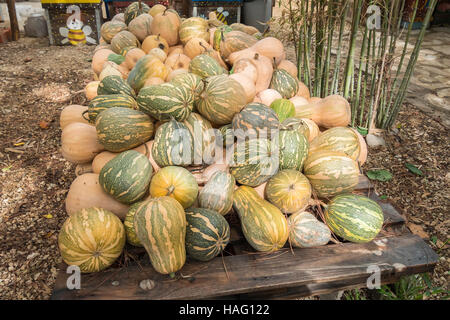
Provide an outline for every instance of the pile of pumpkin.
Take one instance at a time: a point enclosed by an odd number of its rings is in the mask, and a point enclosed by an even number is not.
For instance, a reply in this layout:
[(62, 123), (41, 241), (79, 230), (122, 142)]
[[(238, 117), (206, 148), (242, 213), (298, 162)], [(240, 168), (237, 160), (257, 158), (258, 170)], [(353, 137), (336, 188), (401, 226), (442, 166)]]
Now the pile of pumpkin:
[[(255, 28), (240, 24), (224, 25), (212, 14), (208, 20), (197, 17), (181, 19), (175, 11), (160, 5), (149, 8), (144, 4), (132, 3), (128, 8), (101, 27), (102, 43), (95, 50), (91, 65), (96, 79), (85, 87), (89, 106), (68, 105), (61, 113), (62, 153), (67, 160), (77, 164), (77, 175), (65, 199), (68, 216), (59, 235), (59, 248), (66, 264), (79, 266), (82, 272), (93, 272), (109, 267), (120, 255), (126, 243), (145, 248), (156, 271), (173, 276), (184, 264), (187, 256), (202, 261), (208, 261), (220, 254), (229, 242), (230, 230), (226, 215), (234, 211), (239, 217), (245, 238), (256, 251), (271, 252), (286, 246), (308, 247), (328, 244), (333, 233), (343, 239), (355, 242), (370, 242), (381, 230), (383, 215), (378, 203), (352, 192), (358, 183), (360, 168), (368, 155), (364, 139), (350, 126), (350, 107), (345, 98), (336, 95), (323, 98), (311, 97), (308, 88), (298, 80), (296, 66), (287, 60), (283, 44), (274, 37), (262, 37)], [(319, 218), (305, 210), (312, 205), (324, 207), (323, 216)]]

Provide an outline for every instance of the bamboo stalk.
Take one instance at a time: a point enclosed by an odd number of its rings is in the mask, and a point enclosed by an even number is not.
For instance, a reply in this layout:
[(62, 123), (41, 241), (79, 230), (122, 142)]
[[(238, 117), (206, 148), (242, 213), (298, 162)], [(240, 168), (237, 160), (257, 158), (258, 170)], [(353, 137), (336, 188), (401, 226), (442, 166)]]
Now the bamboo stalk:
[(321, 97), (324, 97), (328, 95), (328, 91), (330, 75), (329, 69), (330, 69), (331, 52), (333, 40), (335, 20), (335, 4), (333, 0), (332, 0), (329, 7), (330, 13), (329, 17), (327, 33), (328, 33), (327, 46), (326, 57), (326, 61), (324, 65), (324, 70), (323, 72), (324, 76), (322, 79), (322, 88)]
[(371, 50), (372, 38), (374, 37), (375, 31), (373, 30), (369, 30), (369, 32), (367, 44), (366, 63), (365, 68), (365, 80), (363, 84), (363, 92), (360, 110), (359, 126), (363, 126), (363, 119), (365, 111), (365, 104), (367, 92), (367, 85), (369, 78), (370, 55)]
[(362, 68), (363, 70), (362, 64), (364, 60), (364, 57), (366, 53), (367, 43), (367, 38), (369, 29), (367, 25), (368, 24), (366, 24), (364, 32), (362, 44), (361, 49), (359, 66), (358, 71), (358, 77), (356, 89), (356, 93), (354, 98), (352, 101), (352, 115), (351, 124), (354, 128), (355, 124), (355, 120), (357, 115), (357, 105), (359, 104), (360, 98), (361, 87), (362, 75)]

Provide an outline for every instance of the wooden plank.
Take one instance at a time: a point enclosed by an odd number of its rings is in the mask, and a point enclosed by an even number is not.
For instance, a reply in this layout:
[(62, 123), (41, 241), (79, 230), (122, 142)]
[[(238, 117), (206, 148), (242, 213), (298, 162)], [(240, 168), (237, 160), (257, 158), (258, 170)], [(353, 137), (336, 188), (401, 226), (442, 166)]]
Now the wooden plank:
[[(206, 263), (188, 261), (181, 271), (186, 278), (174, 280), (156, 273), (148, 263), (141, 266), (133, 265), (120, 269), (111, 269), (95, 274), (81, 276), (81, 290), (66, 290), (67, 273), (60, 272), (55, 288), (52, 299), (203, 299), (288, 288), (304, 288), (303, 293), (307, 290), (309, 295), (324, 291), (327, 286), (341, 286), (346, 283), (353, 285), (364, 285), (369, 275), (367, 268), (373, 265), (379, 266), (382, 276), (402, 275), (432, 270), (437, 262), (438, 257), (430, 247), (417, 236), (410, 234), (400, 236), (380, 239), (364, 244), (346, 243), (306, 249), (295, 249), (293, 254), (287, 249), (270, 254), (252, 254), (229, 256), (214, 259)], [(150, 290), (142, 290), (138, 285), (145, 279), (151, 279), (155, 286)], [(112, 285), (112, 281), (119, 281), (117, 286)], [(227, 273), (223, 270), (225, 262)]]

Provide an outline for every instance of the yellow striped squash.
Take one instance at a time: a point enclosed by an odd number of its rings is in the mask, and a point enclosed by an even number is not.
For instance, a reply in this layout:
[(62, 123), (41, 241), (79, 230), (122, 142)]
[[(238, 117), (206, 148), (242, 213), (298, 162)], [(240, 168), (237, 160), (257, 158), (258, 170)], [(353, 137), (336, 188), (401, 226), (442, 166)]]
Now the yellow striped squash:
[(324, 245), (329, 242), (331, 238), (331, 234), (330, 230), (326, 225), (315, 218), (315, 216), (308, 212), (304, 211), (305, 212), (298, 212), (291, 214), (288, 218), (289, 232), (290, 232), (289, 237), (290, 244), (294, 247), (304, 248), (305, 247), (312, 247)]
[(319, 150), (323, 150), (343, 152), (344, 153), (354, 160), (358, 159), (360, 152), (360, 147), (359, 140), (357, 135), (351, 128), (347, 127), (335, 127), (327, 130), (323, 132), (311, 141), (309, 152), (311, 154), (316, 152)]
[(238, 214), (241, 222), (242, 230), (247, 241), (255, 250), (265, 252), (273, 252), (283, 247), (287, 240), (289, 235), (287, 220), (278, 208), (261, 198), (253, 188), (246, 186), (241, 186), (234, 192), (233, 199), (233, 207)]
[(132, 205), (127, 213), (124, 221), (124, 225), (126, 234), (127, 242), (132, 245), (135, 246), (141, 247), (143, 246), (139, 240), (137, 236), (136, 232), (134, 228), (134, 219), (137, 208), (141, 205), (142, 202), (137, 202)]
[(323, 198), (329, 198), (341, 193), (352, 192), (358, 183), (359, 169), (357, 162), (350, 158), (345, 154), (340, 152), (324, 151), (318, 151), (309, 155), (305, 162), (304, 169), (304, 173), (309, 180), (312, 186), (319, 196)]
[(186, 217), (182, 206), (174, 199), (170, 197), (162, 196), (164, 197), (153, 198), (142, 202), (135, 214), (134, 223), (135, 229), (138, 237), (149, 255), (151, 263), (155, 270), (162, 274), (170, 274), (172, 277), (174, 273), (182, 268), (186, 259), (185, 241), (186, 229)]
[(216, 211), (222, 215), (226, 215), (230, 210), (232, 206), (233, 193), (235, 188), (235, 181), (234, 177), (230, 174), (222, 171), (218, 171), (213, 174), (209, 180), (201, 190), (198, 197), (200, 207), (210, 209)]
[(58, 245), (64, 262), (70, 265), (78, 266), (83, 273), (98, 272), (112, 265), (122, 252), (126, 240), (124, 226), (118, 217), (114, 214), (102, 208), (93, 207), (80, 210), (67, 218), (62, 227), (58, 237)]
[(284, 213), (293, 213), (299, 211), (307, 205), (311, 196), (311, 186), (307, 178), (299, 171), (290, 169), (286, 169), (279, 172), (270, 179), (267, 184), (265, 190), (267, 199)]

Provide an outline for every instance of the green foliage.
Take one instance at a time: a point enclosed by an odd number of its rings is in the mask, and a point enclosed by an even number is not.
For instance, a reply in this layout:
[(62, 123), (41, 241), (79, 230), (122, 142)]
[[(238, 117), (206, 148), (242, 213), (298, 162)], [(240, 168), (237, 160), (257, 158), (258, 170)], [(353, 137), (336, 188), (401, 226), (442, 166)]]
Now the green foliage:
[(384, 182), (387, 181), (391, 180), (393, 176), (392, 175), (388, 170), (383, 169), (379, 169), (377, 170), (368, 170), (366, 173), (368, 178), (372, 180), (376, 180)]
[(417, 175), (422, 176), (423, 174), (423, 172), (414, 165), (409, 163), (406, 163), (405, 166), (409, 171)]

